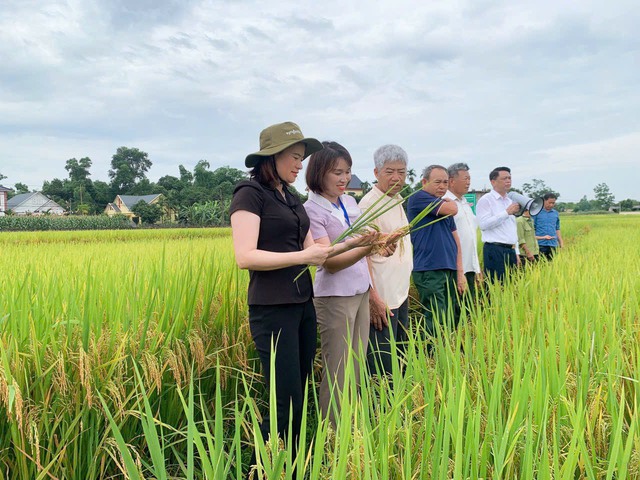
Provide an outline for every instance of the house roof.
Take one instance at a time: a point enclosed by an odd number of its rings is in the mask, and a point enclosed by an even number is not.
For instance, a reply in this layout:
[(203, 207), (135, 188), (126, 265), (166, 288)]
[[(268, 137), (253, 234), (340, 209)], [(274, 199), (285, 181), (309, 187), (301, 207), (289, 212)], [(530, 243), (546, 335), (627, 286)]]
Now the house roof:
[(363, 182), (358, 178), (356, 174), (352, 174), (351, 180), (348, 185), (346, 189), (362, 189), (362, 184)]
[(30, 193), (19, 194), (13, 197), (7, 201), (7, 209), (14, 209), (20, 206), (26, 202), (34, 196), (43, 198), (41, 202), (37, 208), (33, 211), (41, 211), (41, 209), (45, 208), (49, 210), (53, 208), (58, 208), (64, 210), (61, 206), (51, 199), (45, 195), (40, 192), (28, 192)]
[(9, 209), (14, 208), (27, 201), (28, 199), (37, 194), (37, 192), (28, 192), (30, 193), (19, 194), (7, 200), (7, 206)]
[(5, 187), (2, 185), (0, 185), (0, 192), (8, 192), (13, 191), (13, 189)]
[(121, 213), (121, 211), (119, 207), (116, 204), (112, 203), (108, 203), (107, 208), (111, 208), (117, 213)]
[(136, 203), (137, 204), (141, 200), (147, 203), (150, 203), (162, 194), (151, 194), (149, 195), (138, 196), (126, 195), (118, 195), (122, 201), (127, 207), (130, 211)]

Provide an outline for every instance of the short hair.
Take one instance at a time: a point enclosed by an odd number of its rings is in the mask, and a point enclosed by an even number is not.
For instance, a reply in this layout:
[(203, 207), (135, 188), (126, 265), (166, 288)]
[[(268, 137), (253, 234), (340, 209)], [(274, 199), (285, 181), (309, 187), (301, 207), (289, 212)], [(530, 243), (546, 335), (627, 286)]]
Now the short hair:
[(422, 174), (422, 178), (428, 180), (429, 180), (430, 175), (433, 170), (438, 169), (445, 170), (443, 171), (447, 172), (447, 168), (441, 165), (434, 164), (427, 167), (423, 170)]
[(504, 167), (497, 167), (493, 169), (490, 173), (489, 178), (491, 182), (491, 180), (495, 180), (498, 178), (499, 174), (501, 171), (505, 171), (509, 173), (511, 173), (511, 172), (510, 168), (506, 167), (502, 166)]
[(276, 188), (283, 182), (278, 175), (275, 162), (275, 155), (265, 157), (256, 164), (249, 172), (251, 178), (255, 179), (258, 183), (272, 188)]
[(552, 198), (557, 200), (558, 196), (555, 192), (548, 192), (544, 194), (543, 199), (545, 201)]
[(406, 166), (408, 163), (408, 156), (405, 150), (397, 145), (389, 144), (380, 147), (375, 151), (373, 155), (375, 167), (376, 169), (381, 170), (387, 162), (400, 161)]
[(469, 171), (469, 166), (465, 163), (455, 163), (448, 167), (447, 171), (450, 178), (458, 176), (460, 171)]
[(348, 165), (352, 167), (352, 159), (350, 154), (346, 148), (336, 142), (330, 141), (323, 141), (323, 149), (314, 153), (309, 157), (309, 161), (306, 172), (306, 181), (309, 189), (315, 193), (319, 194), (323, 192), (323, 182), (326, 174), (335, 168), (339, 158), (344, 158)]

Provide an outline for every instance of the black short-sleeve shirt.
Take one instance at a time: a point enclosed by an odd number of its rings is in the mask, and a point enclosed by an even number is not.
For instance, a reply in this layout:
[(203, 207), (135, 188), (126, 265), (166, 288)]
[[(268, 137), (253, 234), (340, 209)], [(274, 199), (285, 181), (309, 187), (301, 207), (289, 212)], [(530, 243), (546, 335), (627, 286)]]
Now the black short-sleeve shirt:
[[(257, 215), (261, 218), (257, 245), (257, 249), (275, 252), (290, 252), (301, 251), (310, 226), (310, 221), (300, 200), (288, 190), (285, 185), (283, 189), (286, 199), (276, 190), (263, 185), (254, 180), (240, 182), (235, 188), (230, 209), (230, 215), (239, 210), (244, 210)], [(307, 266), (298, 265), (280, 269), (267, 271), (249, 271), (250, 277), (248, 296), (248, 305), (271, 305), (307, 302), (313, 295), (311, 275), (307, 272), (294, 283), (293, 279)]]

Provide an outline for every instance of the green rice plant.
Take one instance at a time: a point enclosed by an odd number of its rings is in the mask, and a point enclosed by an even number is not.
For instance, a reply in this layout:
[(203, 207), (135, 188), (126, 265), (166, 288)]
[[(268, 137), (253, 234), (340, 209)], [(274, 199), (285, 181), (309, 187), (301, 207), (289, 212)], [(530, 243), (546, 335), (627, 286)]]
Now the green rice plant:
[(363, 373), (356, 380), (351, 362), (361, 354), (353, 352), (347, 364), (345, 389), (335, 430), (318, 413), (315, 384), (305, 393), (305, 421), (296, 459), (292, 456), (291, 439), (261, 439), (257, 428), (271, 395), (262, 386), (246, 320), (247, 274), (236, 269), (228, 230), (193, 230), (0, 233), (0, 270), (4, 274), (0, 297), (0, 478), (206, 478), (242, 478), (252, 451), (260, 457), (260, 471), (270, 478), (292, 478), (294, 467), (310, 479), (396, 479), (439, 478), (599, 479), (640, 478), (640, 343), (640, 257), (634, 253), (640, 240), (640, 218), (632, 216), (562, 217), (566, 247), (553, 262), (542, 262), (509, 277), (504, 284), (486, 284), (456, 331), (441, 330), (428, 353), (416, 317), (403, 354), (393, 353), (393, 382)]

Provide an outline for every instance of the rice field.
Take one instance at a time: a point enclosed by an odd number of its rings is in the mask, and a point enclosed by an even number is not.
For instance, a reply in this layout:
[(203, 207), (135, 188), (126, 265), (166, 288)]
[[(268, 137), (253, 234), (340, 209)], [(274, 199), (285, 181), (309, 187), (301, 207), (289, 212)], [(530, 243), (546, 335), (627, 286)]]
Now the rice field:
[(467, 314), (456, 332), (441, 336), (430, 357), (420, 340), (410, 339), (404, 358), (397, 358), (393, 385), (362, 375), (359, 395), (352, 377), (336, 430), (318, 417), (315, 388), (309, 389), (299, 457), (291, 458), (291, 448), (275, 439), (264, 445), (256, 428), (269, 397), (262, 384), (248, 329), (246, 297), (248, 275), (235, 267), (229, 229), (72, 232), (0, 232), (0, 479), (102, 479), (106, 478), (217, 479), (244, 478), (241, 469), (256, 448), (260, 465), (253, 478), (292, 478), (293, 465), (309, 479), (577, 479), (640, 479), (640, 216), (563, 217), (563, 233), (568, 246), (552, 264), (543, 263), (510, 279), (505, 286), (488, 286), (485, 297)]

